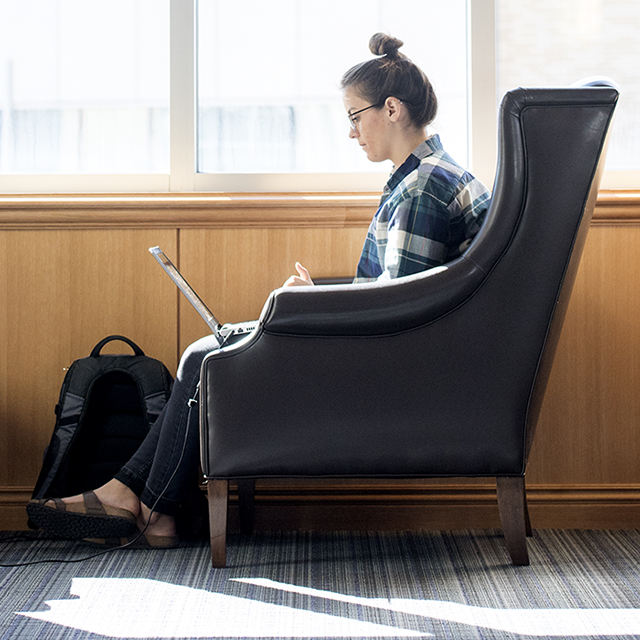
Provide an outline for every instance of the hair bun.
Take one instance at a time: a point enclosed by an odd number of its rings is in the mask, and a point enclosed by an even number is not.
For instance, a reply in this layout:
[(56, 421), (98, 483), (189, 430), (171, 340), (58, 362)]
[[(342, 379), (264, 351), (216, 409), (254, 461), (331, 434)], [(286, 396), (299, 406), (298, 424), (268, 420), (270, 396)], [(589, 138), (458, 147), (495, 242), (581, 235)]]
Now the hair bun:
[(402, 41), (387, 34), (381, 33), (376, 33), (371, 38), (369, 42), (369, 47), (372, 54), (379, 56), (387, 55), (390, 58), (398, 55), (398, 51), (404, 44)]
[(432, 86), (428, 78), (421, 69), (399, 50), (403, 45), (402, 41), (383, 33), (376, 33), (369, 41), (370, 50), (376, 57), (355, 65), (344, 74), (341, 80), (341, 86), (343, 90), (351, 89), (363, 100), (374, 106), (381, 106), (388, 97), (392, 96), (403, 102), (407, 109), (413, 126), (422, 129), (431, 123), (436, 117), (438, 103)]

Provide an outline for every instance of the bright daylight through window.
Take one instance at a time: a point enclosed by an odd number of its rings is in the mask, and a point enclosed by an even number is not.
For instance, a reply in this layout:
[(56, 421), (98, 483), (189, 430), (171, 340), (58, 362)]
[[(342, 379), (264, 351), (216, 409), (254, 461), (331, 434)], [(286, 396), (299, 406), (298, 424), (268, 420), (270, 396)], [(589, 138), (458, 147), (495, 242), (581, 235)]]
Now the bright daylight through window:
[(640, 57), (640, 3), (629, 0), (405, 0), (400, 11), (395, 0), (233, 0), (0, 0), (0, 191), (12, 191), (331, 190), (379, 189), (391, 167), (368, 162), (349, 135), (339, 87), (340, 76), (353, 64), (369, 58), (368, 39), (375, 31), (386, 31), (405, 41), (403, 51), (428, 73), (440, 101), (439, 114), (432, 126), (454, 158), (490, 183), (494, 168), (497, 106), (505, 91), (518, 86), (566, 86), (588, 76), (609, 76), (622, 90), (609, 152), (604, 187), (632, 188), (640, 186), (640, 79), (632, 62)]
[[(342, 104), (339, 83), (344, 72), (355, 64), (371, 57), (367, 43), (372, 34), (379, 31), (396, 34), (406, 43), (402, 50), (426, 71), (434, 85), (441, 106), (434, 127), (446, 141), (447, 150), (461, 163), (467, 164), (467, 127), (466, 0), (406, 0), (399, 12), (396, 0), (325, 0), (321, 3), (293, 0), (228, 2), (223, 0), (200, 0), (198, 7), (198, 126), (199, 171), (207, 173), (301, 172), (318, 173), (389, 171), (389, 166), (382, 167), (372, 164), (348, 136), (349, 126)], [(423, 21), (410, 18), (422, 14), (437, 17), (439, 28), (430, 30), (427, 38)]]
[(607, 169), (640, 169), (640, 77), (636, 63), (640, 58), (640, 3), (633, 0), (528, 0), (497, 0), (496, 25), (498, 96), (517, 86), (566, 86), (592, 76), (608, 77), (619, 85), (621, 94), (612, 129), (612, 137), (607, 158)]
[(164, 0), (30, 0), (23, 2), (0, 0), (0, 171), (4, 173), (60, 173), (64, 174), (165, 173), (169, 172), (169, 1)]

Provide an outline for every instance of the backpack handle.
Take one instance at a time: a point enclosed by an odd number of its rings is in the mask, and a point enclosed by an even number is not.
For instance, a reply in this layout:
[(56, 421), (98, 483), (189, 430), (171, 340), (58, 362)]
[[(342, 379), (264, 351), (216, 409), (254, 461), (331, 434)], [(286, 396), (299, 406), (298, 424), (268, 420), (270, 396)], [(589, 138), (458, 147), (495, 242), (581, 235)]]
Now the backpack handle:
[(102, 340), (95, 346), (91, 352), (90, 357), (98, 357), (102, 348), (109, 342), (118, 340), (127, 343), (131, 347), (133, 351), (135, 356), (143, 356), (145, 355), (142, 349), (136, 344), (131, 340), (123, 336), (119, 335), (113, 335), (106, 337)]

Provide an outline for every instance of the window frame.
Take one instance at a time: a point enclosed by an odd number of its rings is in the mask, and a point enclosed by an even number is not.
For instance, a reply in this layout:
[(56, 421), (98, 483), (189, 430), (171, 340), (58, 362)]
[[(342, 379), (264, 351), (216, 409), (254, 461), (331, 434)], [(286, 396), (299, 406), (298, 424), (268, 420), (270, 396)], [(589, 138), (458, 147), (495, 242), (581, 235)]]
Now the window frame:
[[(230, 192), (379, 191), (388, 177), (384, 172), (349, 174), (206, 174), (197, 172), (197, 75), (196, 40), (197, 0), (170, 0), (170, 90), (169, 94), (170, 130), (170, 174), (82, 175), (0, 174), (0, 193), (79, 193), (202, 192), (223, 191)], [(493, 185), (497, 155), (495, 8), (495, 0), (467, 0), (468, 77), (468, 94), (467, 115), (469, 127), (469, 146), (470, 170), (487, 185)], [(602, 189), (640, 189), (640, 170), (633, 171), (605, 170)]]

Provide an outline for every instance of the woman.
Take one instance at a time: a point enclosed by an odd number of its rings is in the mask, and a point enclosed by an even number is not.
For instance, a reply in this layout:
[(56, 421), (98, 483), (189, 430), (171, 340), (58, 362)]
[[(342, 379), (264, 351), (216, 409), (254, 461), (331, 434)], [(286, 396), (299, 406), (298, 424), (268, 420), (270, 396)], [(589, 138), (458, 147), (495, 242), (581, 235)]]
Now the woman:
[[(403, 42), (384, 34), (375, 34), (369, 44), (371, 52), (379, 57), (355, 66), (342, 77), (343, 100), (351, 125), (350, 137), (356, 139), (371, 161), (380, 162), (389, 159), (394, 163), (394, 170), (384, 189), (379, 208), (370, 226), (357, 270), (355, 282), (402, 277), (445, 263), (461, 255), (480, 228), (489, 203), (490, 193), (483, 184), (462, 168), (445, 152), (437, 135), (429, 137), (425, 128), (436, 118), (437, 100), (428, 78), (418, 67), (399, 51)], [(307, 270), (297, 263), (298, 274), (287, 281), (288, 285), (310, 285), (312, 281)]]
[[(428, 136), (426, 129), (437, 113), (437, 100), (428, 77), (399, 50), (403, 42), (383, 34), (371, 37), (370, 49), (377, 57), (353, 67), (342, 78), (343, 100), (351, 126), (349, 136), (358, 141), (370, 161), (378, 162), (390, 159), (395, 167), (384, 190), (379, 208), (370, 226), (354, 280), (360, 282), (402, 277), (442, 264), (460, 255), (480, 228), (489, 202), (490, 194), (480, 182), (453, 161), (443, 149), (438, 136)], [(99, 544), (113, 545), (135, 540), (132, 546), (170, 547), (177, 545), (176, 516), (189, 491), (198, 494), (196, 479), (199, 457), (198, 420), (192, 401), (199, 381), (200, 367), (206, 354), (219, 347), (214, 337), (206, 336), (189, 347), (181, 359), (171, 397), (146, 439), (133, 457), (110, 482), (92, 492), (63, 499), (31, 501), (27, 508), (31, 520), (38, 526), (58, 536), (88, 539)], [(290, 277), (284, 286), (312, 285), (313, 281), (305, 267), (296, 263), (298, 274)]]

